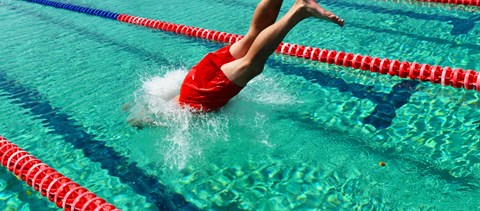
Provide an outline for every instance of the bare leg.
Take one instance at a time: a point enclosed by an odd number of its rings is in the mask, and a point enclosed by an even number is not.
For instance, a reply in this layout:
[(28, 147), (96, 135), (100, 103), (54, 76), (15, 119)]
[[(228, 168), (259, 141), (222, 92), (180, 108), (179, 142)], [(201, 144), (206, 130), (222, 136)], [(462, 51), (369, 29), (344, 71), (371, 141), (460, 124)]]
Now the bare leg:
[(230, 80), (240, 86), (245, 86), (249, 81), (262, 72), (265, 64), (269, 56), (275, 51), (277, 47), (291, 29), (301, 21), (309, 17), (314, 17), (325, 20), (328, 20), (337, 24), (343, 27), (344, 21), (337, 16), (319, 6), (315, 0), (296, 0), (295, 4), (292, 7), (281, 19), (261, 32), (255, 40), (245, 56), (232, 62), (223, 65), (221, 69)]
[(230, 47), (230, 52), (234, 58), (238, 59), (244, 57), (248, 51), (250, 47), (256, 38), (264, 29), (273, 24), (278, 16), (281, 7), (284, 0), (262, 0), (258, 5), (254, 12), (251, 24), (248, 32), (243, 39), (237, 42)]
[[(243, 39), (235, 43), (231, 46), (229, 51), (234, 58), (237, 59), (244, 57), (250, 48), (252, 44), (259, 34), (266, 28), (274, 23), (277, 18), (283, 2), (283, 0), (262, 0), (257, 6), (253, 15), (250, 27), (248, 32)], [(180, 95), (177, 95), (173, 100), (179, 103), (179, 99)]]

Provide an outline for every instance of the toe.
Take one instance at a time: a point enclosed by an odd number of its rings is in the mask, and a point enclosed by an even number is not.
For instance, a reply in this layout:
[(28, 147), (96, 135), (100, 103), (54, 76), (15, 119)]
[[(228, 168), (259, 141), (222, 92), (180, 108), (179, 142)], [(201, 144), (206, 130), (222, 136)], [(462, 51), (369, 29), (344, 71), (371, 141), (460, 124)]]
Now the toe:
[(343, 27), (344, 23), (344, 20), (339, 17), (335, 15), (331, 15), (333, 16), (329, 16), (329, 19), (333, 22)]

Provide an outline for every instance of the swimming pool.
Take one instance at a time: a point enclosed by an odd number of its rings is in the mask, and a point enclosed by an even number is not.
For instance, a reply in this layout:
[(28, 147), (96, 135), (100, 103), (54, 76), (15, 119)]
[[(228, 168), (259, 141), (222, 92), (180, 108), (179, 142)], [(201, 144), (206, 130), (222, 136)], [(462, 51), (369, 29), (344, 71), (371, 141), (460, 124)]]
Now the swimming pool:
[[(0, 127), (3, 135), (66, 175), (123, 210), (193, 209), (273, 209), (278, 210), (343, 209), (479, 209), (479, 164), (478, 139), (479, 116), (478, 93), (318, 63), (282, 56), (275, 56), (269, 60), (264, 74), (253, 82), (221, 112), (199, 116), (173, 110), (159, 98), (178, 85), (185, 72), (208, 52), (220, 48), (220, 44), (170, 34), (22, 1), (0, 0), (1, 32), (0, 84), (2, 119)], [(324, 48), (402, 60), (479, 70), (480, 48), (478, 14), (462, 10), (365, 0), (355, 1), (319, 1), (346, 19), (347, 24), (344, 29), (313, 20), (305, 21), (287, 37), (286, 41)], [(210, 0), (190, 1), (173, 1), (111, 2), (79, 1), (73, 4), (239, 34), (244, 34), (257, 1)], [(2, 168), (0, 209), (27, 207), (36, 210), (55, 208), (4, 173)], [(130, 126), (126, 121), (137, 114), (141, 107), (148, 113), (142, 117), (155, 119), (157, 126), (138, 129)], [(283, 13), (292, 2), (287, 1), (283, 8)]]

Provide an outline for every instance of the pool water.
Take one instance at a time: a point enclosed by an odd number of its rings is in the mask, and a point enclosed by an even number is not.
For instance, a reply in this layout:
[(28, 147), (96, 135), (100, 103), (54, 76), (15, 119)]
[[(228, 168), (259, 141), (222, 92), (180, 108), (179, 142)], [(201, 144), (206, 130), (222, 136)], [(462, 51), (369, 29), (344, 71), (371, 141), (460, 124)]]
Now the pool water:
[[(255, 79), (221, 111), (202, 115), (193, 115), (176, 107), (166, 100), (177, 92), (186, 72), (207, 53), (220, 48), (222, 44), (162, 32), (68, 11), (17, 0), (0, 0), (0, 90), (1, 134), (60, 172), (123, 210), (316, 210), (362, 209), (475, 210), (480, 208), (479, 95), (476, 91), (468, 91), (277, 55), (270, 58), (262, 75)], [(369, 0), (320, 0), (321, 4), (344, 18), (346, 22), (344, 29), (315, 19), (303, 21), (286, 38), (286, 42), (373, 56), (469, 69), (480, 70), (480, 14), (461, 8), (430, 5), (418, 5)], [(253, 0), (145, 1), (65, 1), (72, 4), (238, 34), (245, 34), (257, 2)], [(0, 210), (56, 210), (54, 206), (1, 168), (0, 183)], [(285, 1), (281, 14), (285, 13), (294, 1)], [(133, 127), (129, 121), (148, 123), (143, 127)]]

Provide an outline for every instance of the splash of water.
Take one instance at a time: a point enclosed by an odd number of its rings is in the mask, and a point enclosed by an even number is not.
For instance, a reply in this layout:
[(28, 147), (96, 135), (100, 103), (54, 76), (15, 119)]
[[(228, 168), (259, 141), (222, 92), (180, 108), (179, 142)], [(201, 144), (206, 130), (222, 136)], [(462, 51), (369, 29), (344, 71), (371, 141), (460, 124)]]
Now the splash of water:
[(134, 93), (135, 97), (134, 104), (130, 109), (128, 120), (132, 125), (139, 126), (163, 127), (168, 131), (166, 137), (162, 137), (157, 140), (158, 155), (163, 155), (164, 162), (171, 168), (184, 168), (188, 159), (192, 154), (193, 150), (190, 141), (191, 137), (189, 131), (192, 114), (185, 110), (181, 109), (173, 99), (179, 93), (182, 82), (187, 72), (187, 68), (163, 68), (168, 69), (163, 76), (146, 77), (143, 81), (142, 87)]
[(236, 98), (220, 112), (198, 115), (181, 108), (172, 100), (179, 92), (183, 80), (187, 72), (187, 68), (171, 68), (166, 70), (164, 75), (145, 77), (141, 88), (135, 92), (135, 102), (130, 111), (130, 120), (142, 122), (154, 127), (160, 127), (166, 130), (166, 135), (158, 138), (156, 142), (156, 150), (161, 157), (160, 161), (161, 165), (180, 170), (185, 168), (194, 161), (199, 163), (203, 159), (210, 159), (202, 157), (204, 153), (213, 154), (220, 148), (225, 149), (223, 145), (232, 139), (240, 139), (236, 137), (230, 137), (232, 127), (242, 127), (242, 119), (255, 119), (256, 124), (247, 126), (246, 134), (255, 134), (256, 143), (269, 147), (274, 147), (269, 141), (269, 131), (264, 131), (268, 122), (272, 121), (270, 116), (256, 112), (246, 109), (244, 104), (258, 104), (259, 108), (283, 105), (290, 105), (297, 102), (294, 96), (286, 87), (282, 87), (278, 81), (265, 76), (258, 77)]

